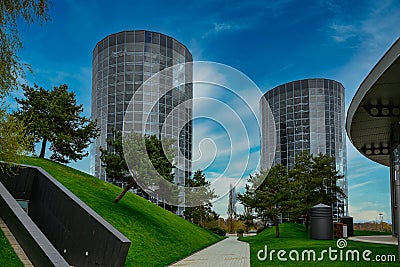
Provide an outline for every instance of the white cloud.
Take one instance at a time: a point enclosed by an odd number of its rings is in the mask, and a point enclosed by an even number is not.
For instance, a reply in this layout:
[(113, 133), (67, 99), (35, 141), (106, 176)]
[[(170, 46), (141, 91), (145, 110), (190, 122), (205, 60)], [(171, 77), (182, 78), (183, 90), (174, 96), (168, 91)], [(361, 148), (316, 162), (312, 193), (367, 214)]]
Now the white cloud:
[[(194, 72), (193, 131), (193, 169), (201, 168), (208, 174), (212, 172), (218, 172), (218, 177), (240, 178), (257, 169), (259, 161), (259, 154), (260, 136), (258, 116), (259, 110), (259, 103), (262, 93), (249, 78), (242, 73), (228, 66), (204, 62), (194, 65)], [(215, 184), (223, 186), (220, 182)]]
[(226, 78), (223, 74), (223, 73), (218, 72), (218, 63), (214, 64), (211, 63), (213, 62), (195, 62), (193, 66), (193, 81), (195, 82), (194, 87), (193, 97), (195, 97), (199, 94), (202, 95), (202, 89), (197, 89), (198, 83), (196, 82), (201, 81), (206, 81), (210, 82), (211, 81), (215, 83), (216, 84), (224, 84), (227, 82)]
[(213, 25), (213, 27), (204, 34), (203, 35), (202, 37), (203, 39), (208, 37), (211, 35), (216, 35), (222, 32), (231, 31), (236, 31), (245, 29), (249, 27), (249, 25), (245, 23), (229, 22), (214, 22)]
[(352, 16), (350, 20), (344, 12), (340, 12), (334, 17), (334, 21), (328, 25), (328, 34), (334, 42), (333, 47), (338, 45), (349, 48), (355, 48), (353, 55), (349, 58), (348, 62), (339, 67), (332, 75), (336, 79), (342, 82), (346, 90), (346, 107), (348, 107), (358, 87), (378, 61), (393, 43), (400, 35), (400, 29), (398, 26), (400, 23), (400, 4), (390, 1), (369, 2), (368, 12), (359, 12), (357, 17)]
[(217, 33), (221, 31), (231, 30), (235, 30), (242, 29), (246, 27), (245, 25), (230, 23), (224, 22), (222, 23), (214, 23), (214, 32)]
[(351, 190), (353, 190), (357, 188), (363, 187), (369, 184), (373, 183), (373, 181), (367, 181), (365, 182), (359, 183), (351, 186), (350, 185), (348, 189)]
[(332, 37), (336, 42), (344, 42), (349, 41), (347, 40), (356, 36), (356, 29), (354, 25), (352, 24), (343, 24), (333, 23), (330, 27), (334, 32), (334, 35), (333, 33)]
[[(376, 174), (377, 172), (382, 173), (380, 172), (389, 168), (376, 163), (368, 162), (370, 160), (363, 158), (360, 157), (358, 162), (356, 161), (352, 161), (348, 162), (348, 164), (350, 168), (348, 171), (347, 176), (348, 174), (348, 180), (351, 182), (357, 180), (357, 181), (361, 179), (371, 179), (371, 175), (372, 173)], [(366, 168), (366, 163), (370, 163), (369, 164), (368, 168)]]
[(361, 222), (376, 221), (380, 219), (380, 218), (379, 214), (383, 214), (383, 220), (387, 222), (391, 223), (391, 216), (389, 210), (386, 210), (386, 208), (382, 209), (380, 206), (375, 203), (371, 202), (366, 202), (365, 205), (361, 206), (357, 206), (349, 205), (349, 209), (350, 215), (354, 218), (354, 222)]
[(321, 5), (327, 8), (335, 14), (339, 14), (342, 10), (342, 8), (338, 3), (337, 1), (329, 0), (324, 0), (326, 1), (321, 1)]
[[(350, 25), (344, 16), (342, 19), (340, 11), (335, 19), (335, 24), (330, 24), (329, 32), (335, 43), (342, 41), (339, 45), (345, 45), (355, 47), (354, 53), (349, 59), (347, 63), (343, 64), (333, 76), (337, 80), (341, 81), (346, 89), (346, 109), (347, 109), (358, 87), (378, 61), (394, 41), (400, 36), (400, 16), (397, 15), (400, 13), (399, 5), (394, 5), (392, 1), (371, 2), (372, 3), (367, 14), (359, 14), (359, 18), (353, 18)], [(384, 221), (391, 221), (389, 181), (389, 168), (373, 162), (362, 155), (347, 138), (348, 179), (349, 187), (349, 205), (350, 215), (354, 217), (356, 221), (368, 221), (375, 220), (380, 212), (385, 212)]]
[(52, 90), (54, 86), (58, 86), (62, 84), (67, 84), (70, 91), (76, 92), (76, 97), (78, 101), (78, 104), (83, 104), (83, 106), (88, 108), (84, 108), (84, 115), (89, 117), (91, 112), (90, 108), (91, 106), (91, 79), (92, 71), (91, 67), (87, 66), (83, 66), (79, 68), (75, 69), (68, 68), (67, 64), (63, 66), (59, 66), (52, 68), (33, 68), (33, 74), (28, 75), (27, 79), (29, 85), (33, 86), (34, 83), (36, 83), (40, 86), (48, 90)]
[[(350, 41), (354, 37), (356, 40), (355, 45), (358, 47), (369, 47), (374, 50), (382, 48), (381, 43), (389, 43), (394, 41), (392, 37), (396, 32), (399, 33), (398, 25), (400, 21), (399, 13), (400, 11), (400, 6), (391, 0), (384, 0), (386, 1), (373, 2), (369, 2), (370, 5), (366, 7), (367, 12), (359, 12), (357, 17), (351, 17), (351, 20), (345, 15), (341, 18), (341, 12), (336, 12), (335, 21), (328, 26), (332, 32), (331, 36), (334, 41), (341, 43)], [(326, 1), (327, 6), (331, 6), (335, 10), (339, 11), (342, 9), (337, 5), (332, 5), (332, 1)]]

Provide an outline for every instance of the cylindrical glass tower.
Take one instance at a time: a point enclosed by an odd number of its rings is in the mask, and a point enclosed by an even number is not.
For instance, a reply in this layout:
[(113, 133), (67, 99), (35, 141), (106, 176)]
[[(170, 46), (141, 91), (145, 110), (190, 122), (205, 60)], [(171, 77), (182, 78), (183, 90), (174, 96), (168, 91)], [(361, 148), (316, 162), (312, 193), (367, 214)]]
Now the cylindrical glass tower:
[[(329, 155), (336, 159), (336, 170), (345, 177), (339, 182), (341, 187), (347, 196), (348, 192), (347, 184), (346, 169), (347, 164), (346, 155), (345, 110), (344, 88), (342, 84), (336, 81), (327, 79), (307, 79), (291, 82), (278, 86), (269, 91), (264, 95), (272, 111), (274, 121), (276, 128), (276, 148), (275, 155), (269, 155), (267, 148), (269, 144), (268, 133), (268, 124), (274, 123), (265, 114), (265, 107), (260, 106), (262, 114), (261, 168), (265, 167), (263, 163), (274, 157), (273, 165), (282, 164), (290, 168), (294, 166), (295, 156), (301, 152), (308, 151), (312, 154), (317, 155), (320, 153)], [(348, 210), (347, 198), (343, 198), (337, 206), (336, 213), (337, 216), (346, 215)]]
[[(192, 126), (190, 121), (192, 117), (192, 109), (191, 100), (193, 96), (192, 77), (192, 72), (190, 68), (178, 73), (175, 69), (165, 72), (158, 80), (158, 84), (152, 84), (151, 89), (143, 91), (139, 94), (135, 94), (141, 85), (153, 75), (171, 66), (182, 63), (192, 62), (192, 55), (186, 47), (173, 38), (160, 33), (141, 30), (125, 31), (110, 35), (98, 42), (93, 52), (92, 83), (92, 119), (96, 120), (100, 129), (100, 136), (95, 140), (92, 150), (91, 171), (96, 177), (107, 180), (104, 168), (101, 165), (99, 147), (107, 148), (106, 139), (113, 136), (112, 129), (123, 130), (124, 116), (125, 123), (129, 123), (135, 131), (149, 135), (155, 135), (160, 139), (166, 136), (177, 141), (174, 145), (186, 159), (176, 158), (175, 163), (183, 168), (175, 170), (175, 183), (184, 186), (185, 180), (190, 174), (191, 166)], [(152, 107), (151, 114), (144, 114), (143, 110), (147, 110), (148, 105), (153, 105), (156, 97), (157, 104)], [(126, 111), (128, 106), (135, 93), (133, 110)], [(172, 119), (166, 120), (170, 113), (174, 115)], [(179, 105), (178, 110), (170, 112)], [(182, 127), (182, 121), (188, 122)], [(180, 80), (177, 86), (176, 80)], [(184, 108), (180, 104), (185, 103)], [(125, 116), (127, 111), (129, 116)], [(144, 118), (149, 118), (145, 122)]]

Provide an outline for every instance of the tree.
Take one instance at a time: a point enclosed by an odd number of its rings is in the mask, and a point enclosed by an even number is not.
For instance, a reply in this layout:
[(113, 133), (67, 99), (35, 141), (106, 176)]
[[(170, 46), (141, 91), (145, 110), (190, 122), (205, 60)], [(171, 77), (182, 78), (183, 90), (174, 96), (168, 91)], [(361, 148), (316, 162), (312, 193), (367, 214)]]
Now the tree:
[[(205, 203), (195, 207), (186, 207), (184, 212), (185, 218), (201, 226), (203, 225), (203, 221), (213, 220), (216, 216), (216, 213), (212, 211), (212, 205), (211, 200), (217, 197), (214, 190), (210, 188), (211, 184), (206, 178), (203, 172), (199, 168), (193, 175), (193, 177), (186, 180), (186, 187), (196, 187), (198, 193), (195, 197), (197, 203), (200, 197), (200, 202)], [(191, 195), (189, 191), (186, 197), (192, 198), (195, 195)]]
[(120, 130), (112, 129), (113, 137), (106, 140), (107, 145), (107, 149), (100, 147), (100, 151), (101, 153), (100, 158), (102, 162), (102, 166), (105, 167), (107, 177), (111, 179), (115, 182), (132, 183), (132, 186), (128, 187), (124, 187), (123, 194), (119, 196), (119, 198), (114, 200), (114, 203), (117, 203), (127, 191), (133, 188), (137, 190), (137, 194), (145, 198), (147, 195), (136, 183), (129, 172), (128, 166), (127, 166), (124, 155), (123, 151), (122, 134)]
[(42, 22), (48, 20), (48, 11), (49, 1), (45, 0), (2, 0), (0, 3), (0, 142), (0, 160), (7, 162), (19, 163), (20, 154), (29, 149), (29, 143), (25, 137), (25, 126), (16, 120), (14, 116), (9, 115), (2, 103), (5, 96), (11, 91), (17, 88), (19, 78), (24, 78), (24, 72), (23, 68), (25, 65), (19, 62), (18, 54), (22, 48), (22, 44), (18, 31), (17, 22), (23, 21), (28, 24), (38, 21)]
[(68, 92), (68, 85), (62, 85), (54, 88), (51, 92), (35, 85), (33, 88), (23, 84), (24, 99), (20, 99), (16, 98), (19, 108), (15, 115), (18, 119), (22, 121), (27, 128), (27, 134), (33, 141), (32, 148), (35, 143), (42, 142), (39, 158), (44, 158), (45, 156), (47, 142), (51, 142), (50, 149), (53, 153), (49, 159), (64, 163), (68, 163), (72, 160), (77, 161), (88, 155), (87, 148), (92, 141), (98, 134), (98, 129), (95, 123), (81, 114), (83, 111), (83, 106), (77, 104), (74, 92)]
[(172, 146), (175, 141), (174, 139), (167, 138), (159, 139), (154, 135), (144, 137), (145, 145), (145, 150), (147, 154), (147, 158), (150, 159), (150, 165), (143, 173), (143, 169), (135, 169), (136, 163), (131, 160), (137, 160), (137, 156), (127, 158), (131, 161), (131, 164), (127, 164), (133, 169), (130, 169), (137, 173), (142, 174), (142, 178), (145, 177), (146, 182), (151, 183), (144, 187), (150, 189), (156, 197), (157, 201), (161, 201), (163, 205), (163, 208), (172, 211), (176, 212), (176, 206), (170, 205), (165, 203), (178, 203), (179, 197), (179, 190), (173, 182), (174, 180), (174, 173), (173, 171), (175, 167), (173, 163), (175, 155), (174, 150)]
[(26, 129), (24, 125), (13, 116), (9, 114), (6, 114), (5, 110), (0, 109), (0, 161), (6, 162), (4, 164), (0, 164), (0, 171), (8, 171), (10, 166), (6, 163), (17, 163), (20, 162), (20, 158), (22, 154), (28, 150), (29, 144), (29, 140), (25, 138)]
[(294, 214), (295, 217), (303, 217), (305, 224), (305, 231), (308, 232), (309, 222), (309, 212), (310, 208), (319, 203), (330, 205), (339, 200), (344, 194), (340, 187), (337, 185), (337, 181), (342, 178), (335, 169), (335, 159), (329, 156), (320, 154), (317, 156), (310, 155), (309, 152), (304, 152), (296, 156), (295, 164), (294, 168), (288, 171), (283, 165), (277, 165), (271, 168), (269, 172), (261, 172), (250, 177), (244, 193), (238, 195), (238, 198), (245, 207), (255, 208), (258, 217), (265, 221), (266, 218), (272, 219), (276, 227), (276, 237), (279, 237), (279, 233), (278, 216), (284, 213)]
[(100, 147), (100, 153), (101, 151), (100, 159), (102, 162), (102, 166), (105, 167), (107, 177), (116, 181), (125, 182), (131, 178), (125, 159), (123, 152), (122, 135), (123, 134), (119, 131), (113, 128), (112, 132), (114, 137), (106, 139), (107, 149)]
[(24, 64), (20, 63), (18, 55), (23, 46), (19, 34), (17, 25), (19, 21), (23, 21), (28, 24), (38, 21), (41, 23), (48, 20), (48, 16), (49, 0), (2, 0), (0, 3), (0, 98), (4, 97), (10, 91), (17, 88), (18, 82), (18, 78), (24, 77)]
[[(140, 134), (133, 132), (129, 134), (123, 139), (121, 132), (114, 130), (113, 139), (107, 139), (107, 149), (101, 148), (101, 160), (106, 169), (106, 173), (108, 177), (126, 183), (126, 185), (121, 193), (114, 199), (113, 203), (118, 203), (122, 198), (130, 189), (139, 187), (147, 189), (154, 188), (153, 194), (163, 195), (164, 188), (161, 187), (155, 188), (156, 183), (153, 177), (158, 174), (162, 176), (166, 182), (172, 182), (174, 177), (172, 160), (174, 156), (174, 151), (172, 147), (173, 140), (166, 138), (161, 141), (155, 135), (142, 137)], [(171, 186), (167, 183), (162, 185), (171, 190)], [(163, 146), (167, 150), (163, 151)]]
[(239, 194), (238, 197), (242, 204), (248, 207), (255, 208), (255, 210), (258, 214), (258, 216), (264, 219), (268, 218), (272, 220), (276, 228), (276, 237), (279, 238), (280, 234), (278, 216), (285, 212), (289, 212), (291, 209), (293, 204), (293, 200), (291, 192), (291, 184), (286, 167), (279, 164), (272, 167), (268, 173), (264, 171), (257, 173), (253, 176), (250, 176), (249, 182), (252, 184), (259, 184), (259, 181), (263, 181), (257, 189), (252, 186), (246, 186), (246, 190), (243, 195)]
[(345, 195), (342, 190), (337, 184), (338, 180), (343, 178), (335, 169), (335, 159), (327, 155), (320, 154), (317, 156), (309, 155), (311, 154), (307, 151), (296, 156), (294, 168), (290, 171), (289, 175), (293, 179), (295, 199), (297, 199), (297, 203), (295, 211), (298, 217), (304, 217), (305, 232), (308, 232), (310, 217), (310, 208), (317, 204), (322, 203), (329, 205), (331, 205)]
[(254, 217), (251, 213), (251, 207), (244, 206), (244, 213), (240, 215), (239, 216), (239, 221), (240, 219), (243, 223), (245, 227), (244, 231), (247, 233), (249, 232), (251, 226), (254, 226)]

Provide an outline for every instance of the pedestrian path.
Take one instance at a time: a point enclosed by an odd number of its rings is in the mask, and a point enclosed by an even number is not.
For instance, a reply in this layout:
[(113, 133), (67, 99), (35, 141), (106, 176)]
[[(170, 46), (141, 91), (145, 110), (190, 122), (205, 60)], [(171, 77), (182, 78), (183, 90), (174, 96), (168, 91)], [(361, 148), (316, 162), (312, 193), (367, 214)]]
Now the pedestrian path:
[(34, 267), (34, 265), (32, 264), (27, 256), (21, 247), (18, 242), (13, 235), (1, 217), (0, 218), (0, 228), (3, 232), (6, 238), (7, 238), (18, 257), (25, 267)]
[(229, 236), (229, 237), (190, 256), (170, 266), (174, 266), (207, 267), (250, 267), (250, 249), (249, 244), (244, 242), (238, 241), (236, 236)]
[(393, 245), (397, 245), (398, 243), (397, 237), (394, 237), (390, 235), (380, 235), (376, 236), (360, 236), (350, 237), (347, 239), (355, 241), (371, 243), (386, 244)]

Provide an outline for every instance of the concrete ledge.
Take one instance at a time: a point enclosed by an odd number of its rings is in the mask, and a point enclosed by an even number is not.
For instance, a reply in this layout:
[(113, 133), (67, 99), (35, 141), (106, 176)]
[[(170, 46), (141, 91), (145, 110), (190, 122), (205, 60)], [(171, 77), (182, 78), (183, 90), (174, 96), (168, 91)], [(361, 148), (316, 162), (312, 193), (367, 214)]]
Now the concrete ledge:
[(348, 240), (360, 242), (375, 243), (379, 244), (396, 245), (398, 244), (397, 238), (390, 235), (379, 235), (377, 236), (363, 236), (349, 237)]
[[(24, 165), (20, 168), (16, 168), (12, 171), (17, 175), (10, 176), (0, 172), (0, 182), (5, 185), (4, 190), (9, 192), (9, 196), (14, 202), (9, 212), (20, 214), (24, 217), (22, 226), (33, 224), (37, 225), (37, 231), (34, 232), (45, 236), (58, 254), (62, 256), (70, 265), (79, 266), (123, 266), (130, 246), (130, 241), (111, 225), (73, 194), (59, 182), (40, 167)], [(20, 207), (15, 198), (29, 201), (28, 214)], [(10, 223), (4, 219), (10, 229)], [(17, 229), (17, 231), (24, 231), (24, 229)], [(0, 206), (0, 215), (3, 210)], [(20, 243), (19, 237), (15, 235)]]
[(27, 255), (34, 266), (70, 266), (58, 252), (51, 243), (44, 235), (23, 209), (20, 206), (4, 186), (0, 181), (0, 215)]
[(15, 252), (18, 257), (25, 267), (34, 267), (34, 265), (33, 265), (24, 251), (21, 247), (20, 245), (13, 235), (10, 230), (0, 216), (0, 228), (2, 232), (3, 230), (4, 235), (8, 240), (11, 246)]

